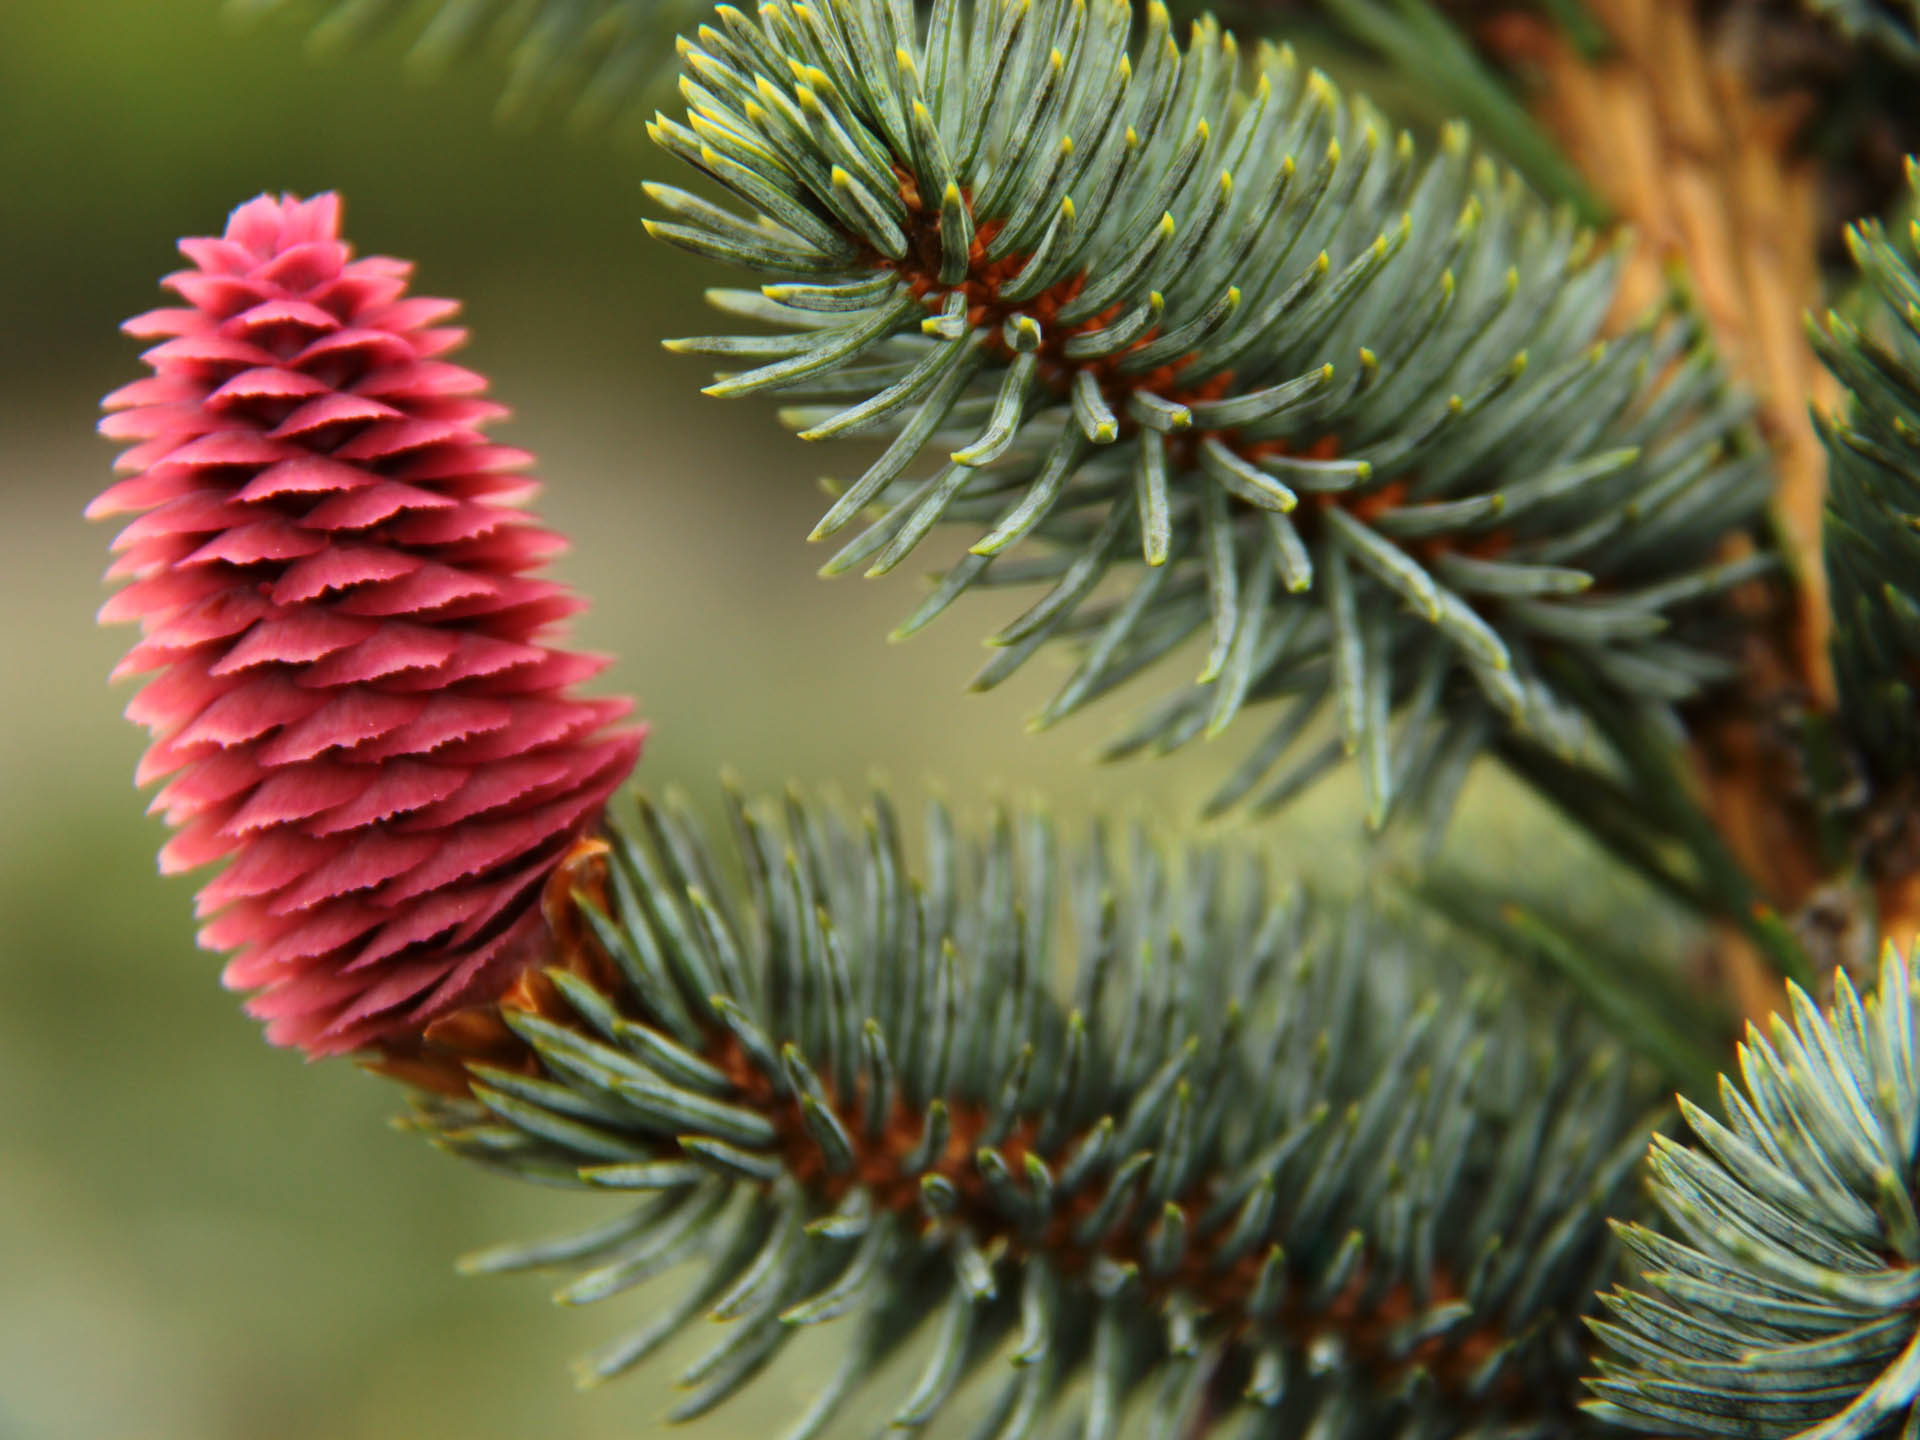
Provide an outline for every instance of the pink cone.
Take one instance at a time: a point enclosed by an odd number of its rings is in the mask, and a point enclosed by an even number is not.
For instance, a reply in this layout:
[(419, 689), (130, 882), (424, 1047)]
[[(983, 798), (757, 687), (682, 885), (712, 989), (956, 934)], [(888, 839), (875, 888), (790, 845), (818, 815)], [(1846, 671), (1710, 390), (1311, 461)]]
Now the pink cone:
[(102, 621), (139, 620), (143, 635), (114, 675), (152, 674), (127, 711), (155, 737), (138, 770), (140, 784), (171, 776), (153, 803), (176, 831), (160, 855), (167, 873), (230, 861), (199, 893), (203, 946), (233, 953), (223, 981), (245, 991), (270, 1040), (319, 1056), (406, 1037), (451, 1010), (495, 998), (538, 953), (540, 884), (636, 762), (643, 730), (615, 727), (631, 702), (572, 695), (606, 660), (552, 647), (551, 630), (583, 602), (536, 572), (565, 542), (530, 521), (526, 453), (486, 441), (481, 427), (503, 414), (480, 375), (439, 358), (463, 341), (450, 301), (407, 296), (408, 263), (354, 254), (338, 236), (340, 201), (329, 193), (306, 201), (261, 196), (233, 212), (224, 235), (180, 242), (193, 267), (162, 281), (187, 303), (134, 317), (123, 329), (161, 342), (144, 354), (155, 373), (106, 397), (102, 433), (134, 443), (115, 467), (129, 474), (90, 505), (88, 516), (138, 513), (116, 539), (110, 577), (129, 581), (101, 610)]

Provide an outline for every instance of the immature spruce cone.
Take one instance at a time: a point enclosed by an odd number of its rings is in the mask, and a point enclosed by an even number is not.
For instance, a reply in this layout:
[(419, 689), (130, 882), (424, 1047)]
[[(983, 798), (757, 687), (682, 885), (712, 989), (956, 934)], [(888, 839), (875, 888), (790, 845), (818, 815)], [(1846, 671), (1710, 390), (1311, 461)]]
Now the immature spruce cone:
[(452, 301), (404, 296), (411, 266), (383, 256), (358, 259), (338, 236), (339, 200), (329, 193), (306, 201), (262, 196), (235, 210), (224, 235), (180, 242), (193, 266), (163, 280), (188, 303), (130, 319), (126, 332), (165, 341), (144, 354), (156, 373), (107, 396), (103, 434), (136, 442), (116, 467), (132, 473), (93, 502), (88, 516), (144, 511), (118, 535), (110, 577), (132, 580), (102, 608), (102, 621), (140, 620), (144, 634), (114, 675), (157, 672), (126, 712), (154, 734), (137, 781), (173, 776), (153, 803), (178, 830), (160, 854), (167, 873), (233, 858), (198, 895), (202, 945), (235, 952), (222, 977), (229, 987), (260, 992), (247, 1005), (272, 1040), (321, 1056), (404, 1035), (449, 1010), (494, 997), (534, 954), (542, 923), (535, 902), (540, 881), (636, 761), (642, 730), (609, 728), (632, 704), (569, 694), (607, 662), (546, 644), (552, 624), (584, 605), (561, 585), (531, 574), (565, 545), (520, 508), (537, 487), (519, 472), (530, 458), (479, 433), (504, 408), (480, 397), (485, 378), (437, 358), (463, 341)]

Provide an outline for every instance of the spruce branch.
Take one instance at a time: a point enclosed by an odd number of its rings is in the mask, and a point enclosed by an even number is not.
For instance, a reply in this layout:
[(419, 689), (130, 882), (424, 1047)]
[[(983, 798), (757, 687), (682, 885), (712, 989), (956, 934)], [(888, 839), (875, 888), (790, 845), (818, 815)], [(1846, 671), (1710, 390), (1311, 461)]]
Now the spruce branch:
[[(1132, 8), (1121, 0), (938, 4), (925, 25), (876, 0), (829, 7), (773, 4), (754, 19), (727, 7), (684, 48), (687, 119), (656, 118), (653, 136), (741, 201), (746, 217), (667, 185), (648, 187), (672, 218), (649, 227), (671, 243), (773, 277), (757, 291), (712, 291), (718, 307), (776, 331), (671, 342), (732, 364), (709, 394), (778, 393), (804, 437), (882, 436), (885, 453), (830, 506), (817, 539), (866, 523), (824, 568), (890, 571), (942, 520), (979, 535), (896, 634), (916, 632), (971, 586), (1041, 582), (1052, 588), (1000, 634), (975, 686), (997, 685), (1052, 637), (1071, 642), (1078, 665), (1035, 723), (1053, 724), (1191, 640), (1205, 648), (1198, 682), (1169, 696), (1109, 753), (1168, 749), (1223, 730), (1245, 704), (1286, 698), (1288, 707), (1213, 808), (1267, 785), (1261, 803), (1278, 804), (1346, 753), (1360, 757), (1372, 823), (1449, 792), (1489, 736), (1515, 725), (1569, 755), (1589, 745), (1586, 719), (1547, 675), (1556, 655), (1649, 712), (1696, 695), (1726, 673), (1692, 626), (1704, 603), (1767, 562), (1717, 563), (1715, 547), (1762, 503), (1763, 463), (1740, 439), (1743, 414), (1690, 317), (1665, 312), (1601, 341), (1615, 266), (1564, 213), (1550, 213), (1451, 129), (1430, 161), (1285, 51), (1261, 47), (1255, 88), (1239, 89), (1236, 41), (1203, 19), (1182, 51), (1156, 2), (1131, 53)], [(1331, 712), (1340, 738), (1273, 777), (1317, 714)], [(1132, 587), (1113, 600), (1095, 593), (1118, 570)]]
[(1458, 865), (1441, 862), (1407, 874), (1401, 882), (1426, 909), (1450, 922), (1461, 936), (1579, 996), (1591, 1012), (1628, 1046), (1659, 1067), (1665, 1085), (1690, 1092), (1710, 1084), (1735, 1034), (1731, 1017), (1692, 987), (1657, 955), (1644, 953), (1575, 921), (1553, 895), (1516, 893), (1511, 882), (1498, 885)]
[(884, 1360), (926, 1326), (937, 1339), (895, 1423), (925, 1422), (972, 1373), (1004, 1375), (979, 1434), (1016, 1440), (1060, 1409), (1103, 1438), (1136, 1393), (1149, 1393), (1154, 1435), (1179, 1436), (1238, 1412), (1248, 1434), (1358, 1436), (1392, 1425), (1442, 1433), (1515, 1426), (1565, 1432), (1581, 1314), (1607, 1261), (1605, 1221), (1646, 1141), (1636, 1082), (1571, 1016), (1552, 1044), (1528, 1039), (1515, 986), (1464, 985), (1457, 967), (1356, 913), (1324, 924), (1250, 854), (1159, 850), (1137, 833), (1065, 853), (1042, 816), (999, 816), (981, 838), (959, 835), (940, 806), (927, 812), (924, 871), (912, 877), (894, 810), (879, 796), (863, 818), (789, 799), (783, 813), (730, 799), (732, 853), (718, 853), (681, 810), (647, 803), (550, 889), (562, 963), (525, 981), (496, 1015), (446, 1021), (399, 1071), (425, 1083), (414, 1121), (443, 1147), (529, 1179), (637, 1194), (632, 1213), (578, 1236), (474, 1256), (468, 1269), (562, 1268), (564, 1304), (615, 1296), (686, 1260), (701, 1267), (682, 1299), (584, 1364), (589, 1383), (629, 1368), (702, 1313), (732, 1322), (719, 1344), (690, 1367), (676, 1419), (719, 1405), (805, 1326), (847, 1317), (848, 1357), (791, 1434), (821, 1434)]
[(1872, 45), (1903, 65), (1920, 67), (1920, 4), (1912, 0), (1804, 0), (1806, 8), (1829, 22), (1848, 40)]
[(1618, 1360), (1600, 1362), (1589, 1409), (1601, 1418), (1645, 1433), (1858, 1440), (1914, 1427), (1920, 1390), (1920, 1226), (1914, 1206), (1920, 1079), (1915, 1070), (1914, 981), (1905, 957), (1889, 944), (1876, 990), (1863, 1003), (1842, 971), (1834, 1005), (1823, 1013), (1797, 986), (1789, 988), (1793, 1025), (1774, 1017), (1767, 1037), (1751, 1026), (1740, 1054), (1741, 1084), (1720, 1080), (1720, 1119), (1682, 1102), (1699, 1147), (1688, 1148), (1656, 1136), (1650, 1162), (1653, 1198), (1670, 1223), (1670, 1233), (1624, 1225), (1620, 1237), (1643, 1272), (1638, 1282), (1607, 1297), (1608, 1318), (1593, 1327)]
[[(1832, 649), (1841, 702), (1835, 725), (1852, 753), (1866, 794), (1856, 807), (1855, 850), (1875, 888), (1882, 934), (1906, 943), (1920, 921), (1920, 855), (1912, 819), (1914, 769), (1920, 758), (1920, 729), (1913, 716), (1920, 593), (1912, 577), (1920, 551), (1914, 528), (1920, 506), (1920, 231), (1911, 220), (1897, 241), (1879, 221), (1865, 220), (1848, 229), (1846, 240), (1869, 302), (1857, 322), (1831, 310), (1813, 335), (1821, 357), (1848, 392), (1845, 410), (1822, 418), (1819, 429), (1832, 465), (1824, 538), (1834, 606)], [(1909, 188), (1920, 192), (1920, 166), (1908, 160)]]
[(292, 14), (313, 20), (308, 40), (314, 50), (332, 54), (367, 42), (384, 30), (417, 25), (407, 56), (408, 67), (423, 77), (436, 77), (477, 52), (489, 49), (505, 57), (508, 78), (496, 108), (507, 123), (530, 123), (551, 110), (562, 109), (575, 129), (592, 130), (615, 124), (660, 84), (676, 32), (710, 9), (702, 0), (421, 0), (228, 0), (228, 12), (248, 20)]
[[(1848, 229), (1847, 244), (1873, 304), (1860, 324), (1831, 311), (1814, 335), (1821, 357), (1847, 389), (1845, 413), (1825, 418), (1819, 429), (1833, 468), (1824, 538), (1832, 578), (1835, 621), (1833, 652), (1842, 703), (1841, 721), (1874, 780), (1884, 787), (1913, 772), (1920, 760), (1920, 727), (1914, 716), (1917, 602), (1913, 568), (1920, 555), (1913, 519), (1920, 510), (1920, 245), (1920, 230), (1911, 224), (1897, 241), (1880, 222), (1868, 219)], [(1909, 159), (1909, 184), (1920, 183), (1920, 168)]]
[[(1456, 22), (1430, 0), (1316, 0), (1316, 7), (1332, 18), (1341, 30), (1393, 66), (1396, 72), (1418, 80), (1421, 92), (1445, 108), (1445, 113), (1467, 119), (1509, 163), (1513, 164), (1547, 195), (1575, 206), (1584, 219), (1597, 225), (1608, 218), (1606, 207), (1584, 177), (1515, 96), (1506, 79), (1488, 64)], [(1578, 0), (1555, 0), (1544, 8), (1574, 36), (1595, 47), (1604, 40)]]

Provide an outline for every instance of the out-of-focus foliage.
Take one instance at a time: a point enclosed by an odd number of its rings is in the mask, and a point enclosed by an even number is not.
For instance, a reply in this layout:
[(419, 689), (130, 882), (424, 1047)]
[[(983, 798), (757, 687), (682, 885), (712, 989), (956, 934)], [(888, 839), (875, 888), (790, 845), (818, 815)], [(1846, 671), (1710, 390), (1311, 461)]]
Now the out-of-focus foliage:
[[(1825, 547), (1835, 614), (1833, 652), (1842, 698), (1841, 723), (1878, 783), (1898, 786), (1920, 765), (1920, 719), (1915, 712), (1916, 680), (1920, 680), (1920, 533), (1920, 268), (1920, 224), (1887, 227), (1870, 218), (1849, 229), (1847, 240), (1869, 303), (1859, 323), (1832, 313), (1816, 340), (1823, 358), (1850, 393), (1846, 411), (1820, 424), (1831, 464)], [(1920, 182), (1920, 168), (1909, 162), (1909, 185)]]
[(1804, 0), (1807, 8), (1826, 19), (1850, 39), (1862, 40), (1879, 47), (1903, 63), (1920, 67), (1920, 5), (1913, 0)]
[(704, 0), (435, 0), (423, 5), (411, 0), (227, 0), (230, 11), (238, 17), (288, 17), (310, 22), (309, 43), (318, 52), (339, 54), (393, 30), (410, 37), (405, 62), (417, 74), (438, 80), (460, 60), (488, 51), (503, 58), (507, 77), (495, 111), (508, 124), (530, 124), (548, 112), (562, 112), (576, 130), (594, 130), (617, 122), (662, 85), (676, 35), (712, 9)]

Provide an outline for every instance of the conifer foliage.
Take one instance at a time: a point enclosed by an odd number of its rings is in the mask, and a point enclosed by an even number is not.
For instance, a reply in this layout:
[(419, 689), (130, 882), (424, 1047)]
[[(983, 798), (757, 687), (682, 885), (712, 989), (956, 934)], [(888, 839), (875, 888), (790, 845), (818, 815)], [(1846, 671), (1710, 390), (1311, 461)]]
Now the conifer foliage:
[(1717, 1116), (1685, 1104), (1698, 1149), (1657, 1139), (1650, 1165), (1654, 1197), (1671, 1228), (1624, 1227), (1622, 1235), (1640, 1281), (1608, 1297), (1609, 1320), (1594, 1327), (1618, 1360), (1601, 1364), (1593, 1408), (1601, 1417), (1646, 1433), (1851, 1440), (1913, 1429), (1920, 1416), (1920, 1222), (1915, 1210), (1916, 1145), (1920, 1143), (1920, 1077), (1915, 1067), (1914, 981), (1906, 957), (1889, 945), (1877, 989), (1863, 1003), (1842, 973), (1834, 1006), (1823, 1014), (1797, 986), (1791, 990), (1793, 1025), (1774, 1017), (1769, 1038), (1751, 1028), (1740, 1053), (1741, 1084), (1723, 1078)]
[[(1171, 750), (1279, 702), (1212, 808), (1278, 805), (1352, 755), (1373, 829), (1409, 812), (1440, 820), (1475, 757), (1494, 755), (1616, 857), (1716, 922), (1725, 996), (1669, 962), (1519, 904), (1520, 882), (1434, 866), (1392, 903), (1320, 908), (1275, 880), (1256, 851), (1162, 844), (1098, 825), (1076, 846), (1026, 810), (965, 835), (936, 803), (912, 840), (883, 794), (864, 811), (727, 797), (723, 842), (674, 801), (602, 815), (640, 748), (623, 703), (574, 693), (602, 664), (552, 643), (575, 598), (535, 572), (562, 544), (524, 513), (526, 455), (488, 442), (482, 378), (449, 363), (451, 304), (407, 295), (408, 266), (345, 245), (335, 198), (253, 200), (165, 282), (185, 302), (129, 321), (156, 373), (108, 396), (107, 435), (134, 443), (92, 514), (127, 514), (105, 617), (144, 625), (120, 673), (154, 676), (135, 699), (173, 871), (228, 861), (201, 893), (202, 933), (275, 1041), (362, 1057), (415, 1090), (411, 1122), (443, 1148), (507, 1175), (631, 1202), (591, 1231), (472, 1257), (470, 1270), (560, 1269), (569, 1305), (620, 1297), (672, 1269), (692, 1281), (582, 1367), (589, 1383), (632, 1369), (703, 1315), (725, 1323), (681, 1378), (680, 1420), (722, 1405), (809, 1326), (836, 1322), (850, 1338), (790, 1438), (840, 1435), (874, 1390), (900, 1429), (967, 1412), (979, 1440), (1060, 1433), (1327, 1440), (1647, 1434), (1857, 1440), (1920, 1435), (1920, 1101), (1911, 951), (1887, 944), (1876, 989), (1819, 973), (1873, 904), (1884, 926), (1920, 923), (1913, 771), (1920, 762), (1920, 229), (1864, 220), (1847, 237), (1862, 285), (1811, 341), (1850, 394), (1826, 417), (1826, 578), (1760, 511), (1812, 512), (1817, 465), (1780, 477), (1687, 302), (1622, 316), (1615, 253), (1445, 125), (1428, 152), (1289, 52), (1120, 0), (771, 0), (749, 13), (723, 3), (681, 43), (683, 115), (655, 117), (652, 138), (703, 175), (703, 193), (653, 183), (654, 235), (754, 279), (709, 296), (748, 330), (670, 342), (720, 362), (715, 396), (773, 395), (805, 439), (874, 442), (813, 533), (840, 543), (827, 572), (894, 570), (945, 524), (970, 537), (898, 633), (916, 632), (975, 587), (1043, 587), (993, 639), (984, 688), (1057, 641), (1073, 668), (1037, 721), (1051, 724), (1165, 662), (1198, 668), (1108, 751)], [(1404, 70), (1434, 52), (1433, 89), (1537, 176), (1555, 165), (1489, 57), (1552, 54), (1552, 83), (1656, 82), (1606, 46), (1606, 3), (1556, 0), (1479, 54), (1423, 0), (1326, 0), (1340, 26)], [(512, 105), (574, 100), (589, 121), (631, 104), (682, 0), (433, 0), (419, 53), (443, 57), (490, 33), (512, 50)], [(1738, 1050), (1739, 1080), (1679, 1102), (1692, 1142), (1656, 1133), (1667, 1085), (1715, 1075), (1727, 996), (1764, 1012), (1767, 965), (1810, 982)], [(1912, 0), (1817, 0), (1843, 32), (1909, 54)], [(1773, 307), (1790, 266), (1763, 267), (1765, 283), (1702, 286), (1721, 330), (1742, 293)], [(390, 0), (325, 0), (341, 38), (411, 12)], [(1800, 374), (1807, 359), (1769, 322), (1760, 371)], [(1763, 134), (1742, 185), (1788, 183)], [(1646, 94), (1627, 110), (1695, 115), (1700, 98)]]
[[(1848, 230), (1848, 246), (1872, 302), (1863, 323), (1830, 313), (1821, 336), (1821, 355), (1850, 393), (1848, 412), (1821, 424), (1832, 468), (1824, 546), (1833, 589), (1835, 670), (1843, 695), (1842, 722), (1874, 779), (1882, 786), (1901, 784), (1920, 764), (1920, 726), (1915, 712), (1916, 663), (1920, 661), (1920, 538), (1914, 526), (1920, 514), (1920, 267), (1920, 233), (1910, 221), (1903, 236), (1892, 236), (1879, 221), (1866, 220)], [(1920, 194), (1920, 169), (1908, 160), (1909, 188)]]
[(1920, 67), (1920, 5), (1913, 0), (1808, 0), (1809, 8), (1826, 18), (1851, 39), (1861, 39), (1878, 47), (1892, 58), (1908, 66)]
[[(716, 291), (721, 309), (776, 331), (670, 342), (729, 365), (710, 395), (776, 394), (797, 403), (786, 412), (805, 437), (883, 436), (885, 452), (834, 501), (815, 538), (857, 529), (825, 569), (890, 571), (942, 520), (977, 536), (898, 633), (917, 631), (970, 586), (1040, 580), (1051, 588), (991, 641), (1000, 650), (975, 683), (996, 684), (1054, 635), (1074, 641), (1079, 664), (1039, 720), (1055, 720), (1200, 636), (1199, 684), (1170, 696), (1119, 748), (1170, 747), (1222, 729), (1248, 700), (1291, 700), (1218, 804), (1261, 784), (1323, 708), (1364, 768), (1370, 820), (1382, 824), (1398, 791), (1440, 791), (1495, 727), (1512, 724), (1568, 754), (1587, 743), (1585, 716), (1559, 677), (1573, 671), (1634, 707), (1656, 712), (1723, 676), (1724, 662), (1689, 636), (1689, 607), (1752, 571), (1716, 562), (1717, 544), (1761, 503), (1764, 467), (1739, 441), (1740, 415), (1690, 317), (1654, 314), (1621, 336), (1601, 339), (1615, 268), (1565, 213), (1551, 213), (1450, 128), (1432, 158), (1285, 52), (1261, 47), (1248, 92), (1235, 39), (1203, 18), (1183, 50), (1156, 0), (1136, 45), (1126, 0), (940, 0), (925, 23), (887, 0), (771, 5), (754, 18), (726, 6), (684, 46), (686, 119), (657, 118), (654, 138), (730, 192), (743, 215), (664, 184), (649, 189), (671, 218), (649, 227), (665, 240), (771, 278), (757, 291)], [(1276, 803), (1327, 766), (1333, 751), (1282, 771), (1267, 794)], [(1129, 557), (1146, 561), (1120, 600), (1093, 600), (1102, 579)]]
[(311, 0), (227, 0), (229, 12), (248, 19), (286, 13), (313, 19), (309, 40), (316, 50), (342, 50), (393, 28), (411, 29), (408, 65), (421, 74), (438, 74), (478, 50), (504, 53), (508, 77), (496, 108), (502, 119), (523, 124), (560, 109), (574, 128), (588, 131), (619, 123), (649, 91), (660, 85), (676, 31), (696, 23), (708, 8), (698, 0), (433, 0), (424, 6), (405, 0), (320, 0), (317, 17)]
[(588, 1381), (628, 1368), (702, 1313), (732, 1323), (684, 1376), (678, 1419), (718, 1405), (805, 1326), (840, 1320), (851, 1332), (844, 1363), (790, 1435), (821, 1433), (893, 1352), (926, 1327), (934, 1345), (894, 1412), (897, 1426), (929, 1421), (972, 1371), (996, 1374), (980, 1434), (1018, 1440), (1058, 1414), (1091, 1438), (1108, 1436), (1137, 1392), (1162, 1437), (1241, 1410), (1248, 1434), (1466, 1433), (1517, 1425), (1534, 1434), (1565, 1431), (1583, 1312), (1607, 1257), (1605, 1214), (1618, 1212), (1646, 1136), (1629, 1071), (1567, 1015), (1567, 1043), (1537, 1045), (1513, 1022), (1512, 1002), (1361, 914), (1317, 916), (1251, 858), (1195, 850), (1171, 857), (1136, 833), (1065, 850), (1038, 815), (1000, 816), (979, 839), (957, 834), (940, 806), (928, 810), (923, 873), (910, 875), (895, 814), (881, 797), (862, 818), (789, 799), (784, 814), (732, 801), (733, 854), (718, 853), (683, 814), (642, 801), (640, 821), (619, 826), (597, 873), (575, 870), (566, 967), (508, 1000), (493, 1063), (471, 1065), (471, 1097), (425, 1101), (417, 1121), (449, 1148), (507, 1170), (643, 1196), (629, 1215), (574, 1238), (475, 1256), (471, 1269), (566, 1268), (565, 1304), (613, 1297), (687, 1260), (702, 1271), (680, 1298), (584, 1365)]

